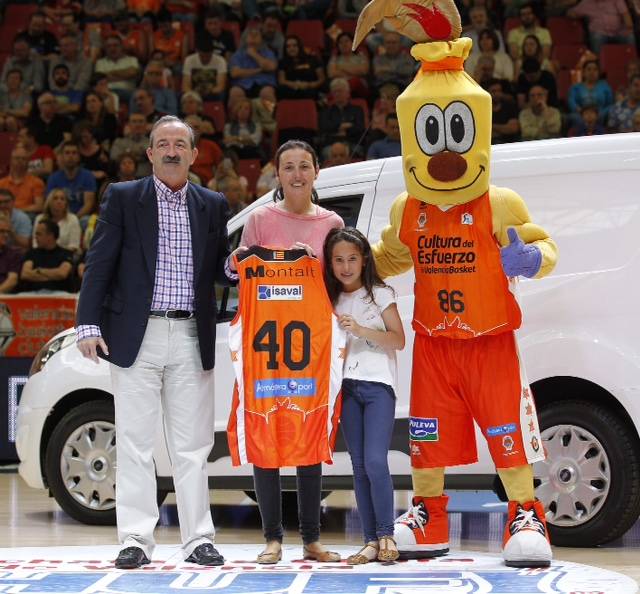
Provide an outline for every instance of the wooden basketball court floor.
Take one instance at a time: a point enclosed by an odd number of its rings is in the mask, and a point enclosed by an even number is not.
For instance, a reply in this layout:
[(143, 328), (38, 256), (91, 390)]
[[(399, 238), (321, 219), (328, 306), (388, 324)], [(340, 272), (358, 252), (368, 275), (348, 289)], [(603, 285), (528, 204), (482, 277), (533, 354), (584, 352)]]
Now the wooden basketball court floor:
[[(0, 472), (0, 548), (13, 547), (51, 547), (75, 545), (91, 546), (116, 544), (116, 532), (114, 527), (84, 525), (69, 518), (45, 491), (30, 489), (15, 472)], [(258, 507), (243, 492), (211, 490), (212, 510), (217, 531), (216, 545), (224, 555), (224, 544), (262, 543)], [(598, 548), (572, 548), (554, 547), (554, 559), (589, 565), (618, 572), (640, 581), (640, 520), (620, 540)], [(464, 511), (450, 513), (451, 548), (455, 551), (472, 551), (484, 553), (500, 553), (504, 516), (503, 507), (495, 505), (501, 511)], [(331, 545), (352, 545), (355, 552), (361, 545), (360, 527), (352, 491), (331, 493), (323, 502), (322, 527), (322, 542)], [(176, 544), (180, 541), (175, 502), (171, 494), (161, 509), (160, 522), (156, 530), (157, 544)], [(285, 510), (286, 546), (299, 544), (294, 514)], [(395, 501), (398, 511), (404, 509), (411, 494), (399, 490)]]

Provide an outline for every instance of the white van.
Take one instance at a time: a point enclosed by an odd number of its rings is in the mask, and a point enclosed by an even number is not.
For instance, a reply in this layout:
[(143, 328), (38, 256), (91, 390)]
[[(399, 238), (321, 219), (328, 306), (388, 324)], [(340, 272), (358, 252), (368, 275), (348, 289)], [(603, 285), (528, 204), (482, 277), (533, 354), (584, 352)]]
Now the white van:
[[(493, 148), (492, 180), (495, 185), (511, 187), (525, 198), (534, 221), (546, 229), (559, 245), (560, 261), (554, 273), (545, 279), (519, 283), (524, 322), (519, 337), (528, 375), (538, 406), (547, 460), (535, 465), (537, 496), (544, 503), (554, 545), (589, 546), (607, 542), (623, 534), (640, 515), (640, 343), (635, 333), (640, 327), (640, 317), (635, 309), (640, 300), (640, 133), (501, 145)], [(115, 437), (112, 397), (107, 364), (82, 359), (74, 345), (75, 335), (72, 329), (52, 338), (36, 357), (18, 407), (16, 443), (21, 475), (32, 488), (47, 488), (69, 515), (84, 523), (107, 524), (115, 521)], [(363, 162), (322, 170), (316, 185), (323, 206), (337, 211), (348, 225), (355, 225), (375, 243), (387, 222), (390, 203), (404, 189), (400, 158)], [(211, 487), (252, 490), (251, 467), (232, 468), (225, 435), (234, 378), (227, 345), (228, 325), (237, 304), (237, 290), (232, 288), (221, 292), (216, 351), (216, 442), (208, 461)], [(400, 312), (406, 325), (408, 343), (398, 360), (400, 368), (396, 427), (389, 458), (396, 489), (411, 489), (407, 423), (412, 344), (413, 277), (410, 272), (390, 280), (398, 291)], [(478, 432), (480, 462), (447, 470), (447, 488), (491, 489), (496, 475), (483, 438)], [(323, 489), (352, 489), (351, 465), (343, 441), (339, 441), (334, 464), (324, 468)], [(160, 500), (172, 488), (170, 466), (163, 432), (159, 429), (155, 456)], [(269, 194), (239, 213), (228, 225), (232, 240), (236, 245), (249, 212), (272, 198)], [(284, 488), (295, 489), (294, 477), (290, 473), (284, 477)]]

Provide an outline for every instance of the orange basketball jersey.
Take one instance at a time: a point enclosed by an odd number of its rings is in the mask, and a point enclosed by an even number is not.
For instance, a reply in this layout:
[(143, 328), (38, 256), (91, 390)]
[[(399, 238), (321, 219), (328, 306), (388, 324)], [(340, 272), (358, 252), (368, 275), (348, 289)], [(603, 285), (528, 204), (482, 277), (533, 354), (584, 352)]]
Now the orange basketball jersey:
[(239, 277), (239, 311), (230, 326), (229, 341), (236, 378), (232, 407), (227, 433), (233, 465), (252, 463), (264, 468), (311, 465), (323, 462), (331, 462), (341, 404), (340, 395), (345, 343), (345, 334), (339, 327), (324, 285), (322, 266), (318, 260), (307, 255), (304, 250), (275, 250), (254, 246), (237, 261)]
[(407, 198), (398, 238), (411, 250), (415, 272), (415, 298), (413, 326), (416, 333), (460, 339), (500, 333), (518, 328), (521, 322), (521, 312), (501, 265), (500, 247), (493, 234), (491, 205), (488, 193), (472, 201), (443, 210), (436, 206), (426, 204), (412, 197)]

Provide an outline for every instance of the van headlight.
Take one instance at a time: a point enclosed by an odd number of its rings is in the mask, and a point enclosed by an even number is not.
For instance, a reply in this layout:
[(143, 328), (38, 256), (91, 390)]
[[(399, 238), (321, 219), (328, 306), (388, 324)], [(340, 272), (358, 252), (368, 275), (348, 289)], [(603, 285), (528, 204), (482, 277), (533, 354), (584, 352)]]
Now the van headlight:
[(73, 331), (55, 337), (47, 342), (39, 351), (33, 360), (29, 372), (29, 377), (40, 371), (52, 356), (59, 351), (76, 343), (76, 333), (74, 329)]

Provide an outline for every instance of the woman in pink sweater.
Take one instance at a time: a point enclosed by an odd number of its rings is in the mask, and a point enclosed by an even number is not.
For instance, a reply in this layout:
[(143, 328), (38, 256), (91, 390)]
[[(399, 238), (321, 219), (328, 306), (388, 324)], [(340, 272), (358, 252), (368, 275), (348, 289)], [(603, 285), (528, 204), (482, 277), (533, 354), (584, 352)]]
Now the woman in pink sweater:
[[(319, 171), (318, 158), (313, 148), (304, 141), (290, 140), (279, 147), (274, 158), (278, 184), (274, 193), (274, 202), (256, 209), (250, 216), (244, 228), (240, 246), (258, 245), (282, 249), (301, 248), (322, 260), (324, 239), (331, 229), (344, 227), (344, 223), (339, 215), (318, 205), (318, 197), (313, 185)], [(316, 465), (297, 467), (297, 484), (299, 519), (299, 527), (304, 547), (304, 557), (324, 562), (340, 561), (339, 554), (325, 549), (319, 542), (321, 489), (321, 463)], [(267, 547), (258, 555), (257, 562), (263, 564), (273, 564), (281, 559), (281, 546), (283, 538), (281, 491), (279, 469), (266, 469), (254, 466), (254, 483)]]

